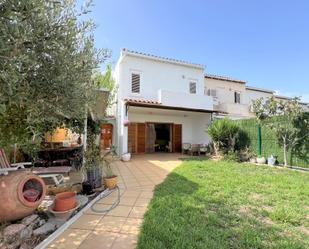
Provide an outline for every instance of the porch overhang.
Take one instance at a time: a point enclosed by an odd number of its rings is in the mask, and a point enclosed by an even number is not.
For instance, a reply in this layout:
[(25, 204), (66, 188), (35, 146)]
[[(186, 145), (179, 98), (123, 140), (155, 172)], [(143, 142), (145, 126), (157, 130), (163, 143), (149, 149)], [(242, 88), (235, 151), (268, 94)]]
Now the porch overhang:
[(201, 109), (189, 108), (183, 107), (179, 107), (163, 105), (160, 102), (147, 100), (139, 100), (129, 99), (125, 99), (125, 104), (128, 108), (129, 106), (140, 107), (148, 108), (163, 109), (167, 110), (186, 111), (191, 112), (208, 113), (212, 113), (217, 112), (213, 110)]

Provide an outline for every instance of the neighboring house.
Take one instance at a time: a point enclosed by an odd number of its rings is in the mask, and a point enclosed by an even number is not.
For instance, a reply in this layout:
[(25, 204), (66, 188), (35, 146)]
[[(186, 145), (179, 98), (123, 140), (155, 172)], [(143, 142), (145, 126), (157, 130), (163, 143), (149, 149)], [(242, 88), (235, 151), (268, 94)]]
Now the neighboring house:
[(211, 116), (213, 112), (213, 98), (204, 94), (204, 66), (187, 62), (145, 54), (123, 49), (115, 69), (114, 76), (118, 85), (117, 124), (118, 141), (115, 141), (119, 154), (128, 152), (135, 153), (144, 153), (158, 151), (180, 152), (183, 142), (194, 143), (207, 143), (211, 140), (205, 131), (208, 125), (211, 121)]
[(234, 79), (228, 77), (206, 74), (204, 78), (205, 90), (205, 94), (214, 98), (214, 109), (219, 113), (216, 115), (218, 118), (227, 116), (234, 119), (241, 119), (251, 117), (252, 115), (249, 111), (247, 94), (246, 87), (246, 81)]
[[(233, 119), (241, 119), (255, 117), (251, 110), (252, 101), (262, 97), (266, 99), (272, 96), (280, 99), (284, 97), (276, 96), (274, 91), (255, 87), (247, 86), (245, 81), (217, 75), (204, 74), (204, 66), (188, 62), (122, 49), (114, 71), (114, 76), (118, 90), (116, 104), (107, 111), (110, 117), (110, 124), (106, 124), (104, 129), (107, 147), (111, 142), (116, 146), (117, 151), (120, 155), (127, 152), (134, 153), (147, 153), (159, 151), (174, 152), (180, 152), (182, 148), (182, 143), (201, 144), (207, 144), (210, 140), (206, 130), (213, 118), (229, 117)], [(306, 103), (302, 103), (304, 110), (309, 107)]]

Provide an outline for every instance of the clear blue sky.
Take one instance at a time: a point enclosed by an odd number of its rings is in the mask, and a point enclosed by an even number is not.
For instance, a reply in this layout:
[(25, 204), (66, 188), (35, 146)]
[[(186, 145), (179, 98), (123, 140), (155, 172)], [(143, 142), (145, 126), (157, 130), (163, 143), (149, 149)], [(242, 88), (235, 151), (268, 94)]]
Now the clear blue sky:
[(280, 94), (291, 95), (302, 95), (304, 100), (309, 101), (309, 0), (260, 0), (256, 1), (242, 0), (173, 0), (94, 0), (94, 5), (93, 11), (90, 15), (98, 26), (95, 34), (96, 46), (111, 49), (113, 53), (111, 61), (116, 62), (121, 47), (167, 57), (175, 58), (206, 65), (206, 73), (224, 75), (246, 80), (248, 81), (248, 85), (279, 90)]

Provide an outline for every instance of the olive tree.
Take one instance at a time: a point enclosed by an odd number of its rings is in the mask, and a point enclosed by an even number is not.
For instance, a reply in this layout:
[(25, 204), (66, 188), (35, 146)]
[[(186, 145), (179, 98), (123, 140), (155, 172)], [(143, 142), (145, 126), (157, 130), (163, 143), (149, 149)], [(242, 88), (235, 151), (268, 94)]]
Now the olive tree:
[(253, 102), (253, 111), (255, 112), (256, 116), (259, 121), (266, 120), (265, 124), (271, 128), (275, 133), (279, 144), (283, 147), (284, 161), (284, 165), (287, 166), (288, 164), (288, 151), (292, 150), (300, 145), (308, 134), (309, 133), (304, 131), (306, 126), (307, 131), (309, 130), (309, 123), (307, 119), (302, 117), (302, 109), (299, 103), (299, 98), (294, 98), (290, 100), (281, 100), (279, 101), (272, 97), (266, 100), (262, 98), (257, 100)]
[(91, 105), (94, 99), (93, 94), (98, 86), (92, 78), (93, 71), (109, 56), (109, 51), (105, 49), (95, 49), (93, 34), (95, 27), (93, 22), (85, 16), (89, 12), (90, 2), (78, 11), (74, 0), (5, 0), (0, 2), (0, 147), (12, 144), (27, 144), (39, 141), (45, 132), (64, 125), (74, 130), (82, 130), (86, 110), (85, 104)]

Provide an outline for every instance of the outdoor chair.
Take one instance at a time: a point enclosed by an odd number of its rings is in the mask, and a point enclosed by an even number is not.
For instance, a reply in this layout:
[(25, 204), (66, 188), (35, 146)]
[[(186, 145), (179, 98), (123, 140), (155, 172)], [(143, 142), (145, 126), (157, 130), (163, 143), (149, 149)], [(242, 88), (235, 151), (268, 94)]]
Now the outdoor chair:
[(5, 153), (4, 149), (0, 149), (0, 175), (6, 175), (11, 171), (15, 171), (19, 169), (24, 169), (26, 165), (27, 166), (31, 166), (32, 163), (30, 162), (25, 162), (10, 164), (8, 159)]
[(192, 144), (192, 145), (189, 151), (191, 156), (193, 156), (195, 154), (200, 155), (200, 145), (198, 144)]
[(204, 153), (206, 155), (208, 150), (206, 145), (200, 145), (199, 151), (201, 155), (201, 153)]
[(189, 153), (190, 147), (191, 149), (191, 144), (189, 143), (183, 143), (182, 146), (182, 154), (187, 153)]

